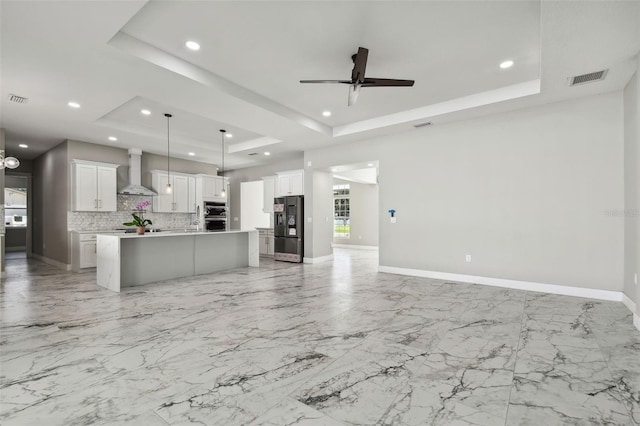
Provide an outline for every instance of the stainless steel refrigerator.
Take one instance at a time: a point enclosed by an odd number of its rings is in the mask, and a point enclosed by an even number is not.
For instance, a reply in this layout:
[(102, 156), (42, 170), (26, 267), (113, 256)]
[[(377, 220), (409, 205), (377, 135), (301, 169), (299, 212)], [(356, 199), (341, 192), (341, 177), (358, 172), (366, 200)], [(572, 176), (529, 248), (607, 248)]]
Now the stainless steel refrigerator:
[(275, 240), (274, 253), (275, 260), (294, 262), (303, 262), (304, 238), (304, 196), (287, 196), (274, 198), (274, 236)]

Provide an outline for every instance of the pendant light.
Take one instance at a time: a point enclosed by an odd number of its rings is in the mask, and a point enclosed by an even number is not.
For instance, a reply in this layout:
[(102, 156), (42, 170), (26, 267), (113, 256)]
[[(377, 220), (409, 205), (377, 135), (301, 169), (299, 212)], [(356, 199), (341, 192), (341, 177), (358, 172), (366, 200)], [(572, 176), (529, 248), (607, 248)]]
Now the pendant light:
[(167, 178), (166, 193), (171, 195), (172, 191), (172, 187), (170, 181), (170, 152), (169, 129), (169, 122), (172, 115), (168, 113), (163, 114), (167, 119)]
[(0, 170), (6, 168), (10, 169), (14, 169), (18, 167), (20, 163), (18, 159), (14, 157), (5, 157), (5, 152), (4, 150), (0, 150)]
[[(222, 129), (220, 129), (221, 135), (221, 148), (222, 158), (220, 176), (224, 171), (224, 143), (226, 130)], [(226, 197), (226, 186), (223, 179), (223, 187), (220, 193), (221, 197)]]

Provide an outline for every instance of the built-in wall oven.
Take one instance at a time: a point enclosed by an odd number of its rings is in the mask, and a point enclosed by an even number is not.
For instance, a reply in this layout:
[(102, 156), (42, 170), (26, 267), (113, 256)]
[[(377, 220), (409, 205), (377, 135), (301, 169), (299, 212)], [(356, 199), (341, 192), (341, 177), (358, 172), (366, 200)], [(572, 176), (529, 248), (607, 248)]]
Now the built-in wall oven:
[(204, 201), (204, 223), (206, 231), (227, 231), (227, 206), (225, 202), (209, 201)]

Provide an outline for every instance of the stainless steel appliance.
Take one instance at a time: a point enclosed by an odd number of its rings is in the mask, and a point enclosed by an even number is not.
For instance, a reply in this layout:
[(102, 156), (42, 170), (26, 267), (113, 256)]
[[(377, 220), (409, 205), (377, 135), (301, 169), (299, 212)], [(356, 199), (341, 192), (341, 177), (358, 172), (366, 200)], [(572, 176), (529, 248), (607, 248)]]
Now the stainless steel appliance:
[(208, 231), (227, 231), (227, 206), (225, 202), (204, 201), (204, 229)]
[(282, 261), (299, 262), (303, 262), (304, 236), (304, 200), (303, 196), (290, 196), (286, 197), (279, 197), (274, 199), (274, 259)]

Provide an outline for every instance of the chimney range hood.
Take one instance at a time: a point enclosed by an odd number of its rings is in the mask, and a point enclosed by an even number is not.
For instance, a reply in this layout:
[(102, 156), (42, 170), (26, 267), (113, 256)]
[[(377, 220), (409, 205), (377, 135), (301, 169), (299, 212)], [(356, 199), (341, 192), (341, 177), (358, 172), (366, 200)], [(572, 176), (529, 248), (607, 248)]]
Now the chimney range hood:
[(128, 150), (129, 154), (129, 169), (128, 173), (129, 179), (128, 185), (121, 189), (118, 193), (121, 194), (133, 195), (150, 196), (155, 196), (157, 193), (141, 185), (141, 160), (142, 150), (137, 148), (131, 148)]

